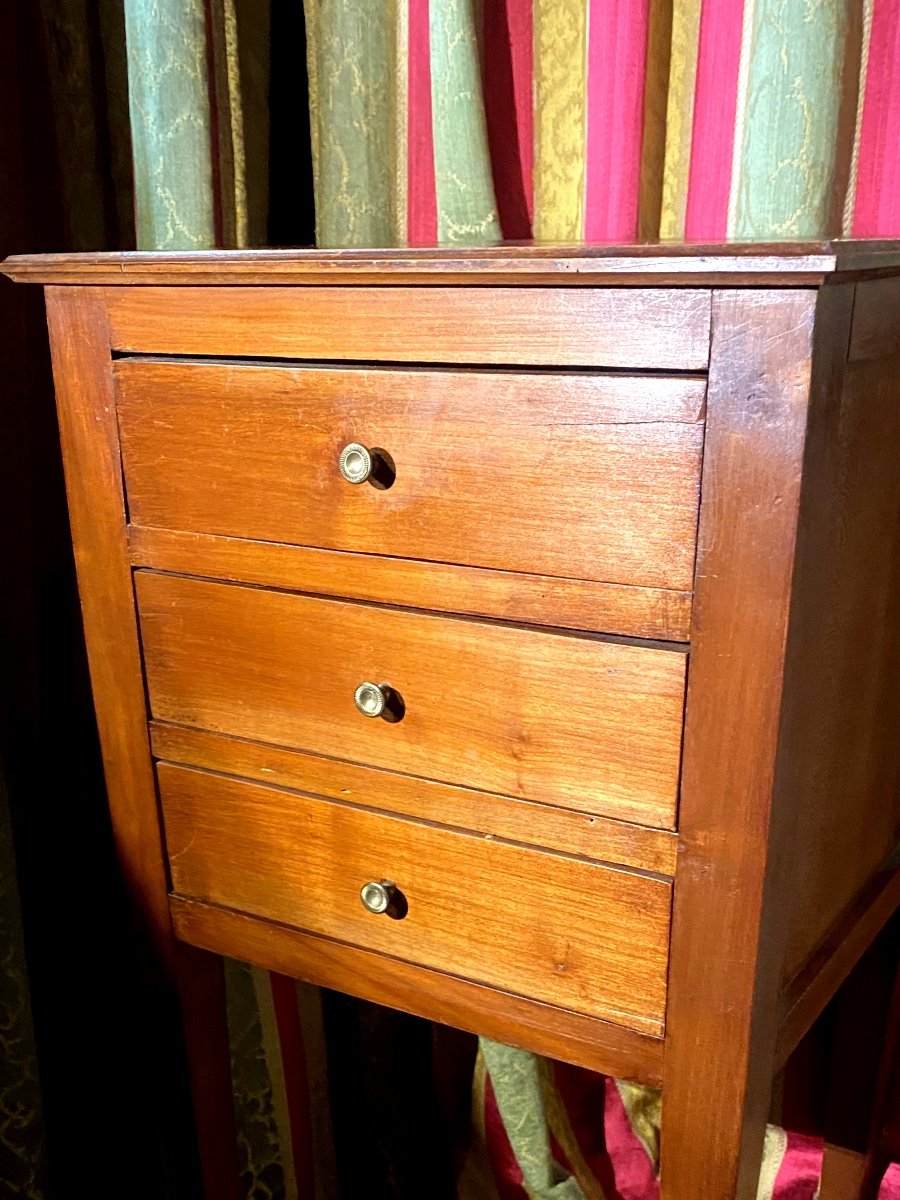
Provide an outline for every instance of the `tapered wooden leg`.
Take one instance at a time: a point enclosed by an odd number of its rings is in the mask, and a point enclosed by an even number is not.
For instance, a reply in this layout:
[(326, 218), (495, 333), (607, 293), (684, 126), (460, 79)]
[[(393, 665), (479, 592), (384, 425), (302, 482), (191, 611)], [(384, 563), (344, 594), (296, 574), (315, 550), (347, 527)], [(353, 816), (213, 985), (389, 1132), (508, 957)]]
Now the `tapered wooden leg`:
[[(797, 715), (790, 709), (791, 664), (787, 659), (793, 590), (793, 567), (801, 509), (801, 477), (795, 466), (804, 456), (814, 385), (810, 368), (816, 298), (810, 291), (714, 293), (712, 346), (679, 821), (679, 857), (675, 880), (660, 1143), (662, 1200), (755, 1200), (772, 1080), (783, 952), (783, 919), (789, 876), (786, 848), (793, 844), (793, 762), (786, 750)], [(850, 298), (836, 298), (835, 320), (848, 325)]]
[(226, 1012), (223, 964), (220, 957), (178, 942), (175, 949), (175, 963), (193, 1100), (198, 1147), (206, 1200), (239, 1200), (240, 1195), (237, 1145)]

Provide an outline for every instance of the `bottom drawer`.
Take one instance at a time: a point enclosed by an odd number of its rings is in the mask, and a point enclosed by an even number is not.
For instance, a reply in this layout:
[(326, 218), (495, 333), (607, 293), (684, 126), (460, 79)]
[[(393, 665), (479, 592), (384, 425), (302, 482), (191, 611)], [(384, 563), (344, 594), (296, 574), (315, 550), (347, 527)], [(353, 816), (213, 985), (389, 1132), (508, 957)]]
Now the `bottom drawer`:
[[(653, 1034), (661, 1034), (664, 1020), (671, 890), (668, 880), (352, 806), (162, 762), (158, 773), (174, 892), (295, 927)], [(395, 885), (394, 903), (390, 912), (374, 915), (361, 901), (361, 890), (368, 881)]]

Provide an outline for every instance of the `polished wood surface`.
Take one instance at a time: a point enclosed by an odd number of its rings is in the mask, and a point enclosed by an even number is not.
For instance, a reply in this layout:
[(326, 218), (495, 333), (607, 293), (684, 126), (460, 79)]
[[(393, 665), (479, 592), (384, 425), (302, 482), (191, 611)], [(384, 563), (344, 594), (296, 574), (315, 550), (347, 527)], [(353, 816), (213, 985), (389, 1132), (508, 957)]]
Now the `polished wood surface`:
[[(271, 367), (125, 359), (114, 366), (130, 519), (137, 525), (551, 576), (678, 590), (692, 588), (703, 433), (704, 379), (593, 374)], [(350, 442), (383, 449), (393, 464), (391, 487), (348, 484), (337, 467), (341, 449)]]
[[(174, 892), (434, 968), (657, 1035), (664, 1019), (671, 882), (408, 819), (161, 762), (157, 769)], [(403, 917), (371, 914), (360, 901), (360, 890), (368, 881), (393, 882), (404, 900)]]
[[(113, 836), (137, 936), (148, 939), (153, 951), (147, 987), (161, 968), (165, 990), (177, 989), (184, 1028), (189, 1036), (188, 1063), (196, 1109), (196, 1128), (204, 1185), (210, 1198), (238, 1200), (235, 1124), (227, 1056), (228, 1039), (220, 964), (192, 947), (177, 947), (168, 915), (168, 874), (158, 816), (156, 788), (148, 738), (144, 685), (126, 533), (120, 450), (104, 302), (100, 290), (80, 287), (45, 291), (67, 493), (90, 673), (100, 735)], [(168, 1063), (160, 1061), (150, 1069), (163, 1076)], [(151, 1046), (160, 1033), (149, 1028), (144, 1032)], [(166, 1079), (157, 1079), (158, 1095), (166, 1094)]]
[(187, 286), (171, 289), (111, 287), (105, 295), (113, 350), (157, 354), (492, 365), (705, 370), (709, 350), (710, 292), (702, 289), (676, 289), (657, 292), (631, 288), (565, 291), (536, 288), (317, 287), (301, 293), (291, 287), (198, 289)]
[(46, 301), (70, 517), (92, 685), (101, 740), (113, 832), (124, 881), (159, 958), (173, 978), (173, 947), (167, 909), (167, 872), (156, 810), (155, 786), (149, 746), (142, 666), (125, 529), (125, 511), (112, 368), (108, 353), (105, 309), (102, 292), (89, 288), (47, 288)]
[[(783, 918), (788, 929), (782, 976), (793, 977), (900, 841), (900, 455), (900, 357), (840, 363), (828, 404), (822, 406), (815, 440), (817, 454), (805, 470), (811, 494), (797, 549), (795, 610), (801, 623), (792, 642), (800, 659), (787, 699), (797, 715), (790, 733), (794, 768), (789, 787), (802, 825), (793, 859), (791, 887)], [(866, 306), (876, 298), (856, 295), (852, 328), (870, 320)], [(896, 336), (900, 344), (900, 318), (893, 308)]]
[(894, 276), (882, 279), (864, 281), (857, 286), (848, 359), (851, 363), (900, 355), (900, 321), (897, 316), (900, 305), (900, 278)]
[(175, 896), (169, 901), (174, 927), (179, 938), (218, 954), (234, 954), (263, 967), (464, 1029), (539, 1053), (621, 1078), (661, 1086), (663, 1040), (617, 1024), (603, 1021), (441, 972), (232, 911)]
[(157, 284), (261, 285), (294, 284), (309, 286), (332, 285), (337, 278), (348, 283), (381, 286), (406, 283), (479, 285), (484, 282), (565, 287), (628, 283), (659, 283), (721, 285), (752, 283), (776, 287), (821, 284), (832, 274), (899, 270), (900, 254), (897, 241), (849, 240), (693, 243), (648, 241), (644, 243), (593, 245), (516, 244), (466, 248), (328, 249), (14, 255), (3, 262), (3, 273), (19, 281), (65, 284)]
[[(686, 658), (683, 650), (527, 629), (196, 580), (139, 571), (136, 583), (151, 712), (158, 719), (306, 750), (425, 777), (661, 827), (672, 826), (679, 769)], [(406, 713), (396, 723), (359, 714), (353, 700), (356, 687), (366, 681), (389, 685), (401, 697)]]
[(779, 965), (774, 930), (774, 879), (769, 857), (784, 835), (784, 805), (773, 804), (782, 679), (790, 611), (792, 574), (811, 377), (811, 354), (817, 295), (814, 291), (765, 292), (750, 289), (716, 294), (705, 460), (679, 824), (682, 849), (676, 880), (671, 957), (671, 1000), (667, 1027), (661, 1148), (663, 1198), (706, 1200), (714, 1196), (751, 1200), (755, 1195), (771, 1085), (771, 1060), (776, 1028), (774, 975)]
[(159, 758), (357, 804), (397, 814), (433, 820), (438, 823), (509, 840), (672, 877), (676, 866), (677, 838), (674, 833), (472, 789), (459, 787), (257, 742), (159, 722), (150, 723), (152, 752)]
[(142, 527), (133, 525), (128, 528), (132, 565), (290, 590), (485, 617), (656, 640), (686, 642), (689, 635), (692, 592), (647, 588), (401, 559)]
[(775, 1069), (779, 1070), (877, 936), (900, 905), (900, 869), (892, 864), (873, 876), (793, 978), (783, 987), (779, 1005), (782, 1014), (775, 1054)]
[[(147, 685), (176, 888), (167, 908), (183, 941), (619, 1076), (664, 1086), (661, 1200), (753, 1200), (773, 1074), (898, 907), (897, 833), (898, 540), (899, 245), (808, 243), (782, 247), (487, 248), (481, 252), (312, 252), (19, 259), (10, 275), (108, 283), (48, 291), (80, 575), (116, 827), (127, 873), (168, 958), (165, 887), (143, 686)], [(397, 465), (395, 487), (379, 494), (339, 485), (333, 460), (341, 438), (373, 444), (375, 424)], [(394, 862), (411, 904), (401, 921), (369, 916), (357, 897), (363, 877), (387, 877)], [(365, 678), (394, 686), (406, 705), (398, 722), (371, 721), (355, 712), (352, 690)], [(207, 1037), (186, 1009), (201, 1068), (222, 1036)], [(228, 1122), (201, 1086), (208, 1140)], [(116, 415), (126, 442), (124, 496)], [(131, 572), (140, 606), (142, 675)]]

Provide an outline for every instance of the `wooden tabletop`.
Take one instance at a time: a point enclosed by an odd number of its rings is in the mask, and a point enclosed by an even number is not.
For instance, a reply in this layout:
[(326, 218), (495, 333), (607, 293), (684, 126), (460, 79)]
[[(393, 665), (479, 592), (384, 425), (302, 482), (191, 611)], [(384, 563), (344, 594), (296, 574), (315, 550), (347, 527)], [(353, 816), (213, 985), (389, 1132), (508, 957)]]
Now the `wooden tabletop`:
[(838, 274), (843, 278), (900, 273), (900, 241), (835, 241), (792, 242), (640, 243), (621, 245), (561, 245), (509, 243), (475, 248), (218, 250), (214, 251), (75, 253), (11, 256), (2, 265), (3, 272), (15, 281), (49, 284), (146, 285), (468, 285), (594, 286), (641, 283), (645, 285), (698, 284), (817, 285)]

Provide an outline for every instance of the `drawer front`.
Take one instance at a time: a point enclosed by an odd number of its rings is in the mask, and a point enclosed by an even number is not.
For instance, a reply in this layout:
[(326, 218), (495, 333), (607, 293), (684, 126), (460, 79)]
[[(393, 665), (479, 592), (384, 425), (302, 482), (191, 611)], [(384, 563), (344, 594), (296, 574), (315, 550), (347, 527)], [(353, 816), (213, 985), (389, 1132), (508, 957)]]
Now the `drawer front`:
[[(173, 886), (177, 893), (299, 928), (652, 1033), (660, 1033), (664, 1016), (671, 890), (668, 881), (250, 783), (161, 762), (158, 772)], [(389, 881), (399, 889), (397, 910), (403, 919), (369, 913), (359, 895), (367, 881)]]
[[(120, 425), (130, 518), (138, 525), (553, 576), (673, 589), (691, 589), (696, 539), (705, 385), (701, 379), (443, 370), (336, 369), (125, 360), (116, 363)], [(352, 442), (383, 451), (393, 466), (390, 487), (348, 483), (338, 470), (341, 449)]]
[[(683, 652), (370, 606), (139, 571), (136, 582), (151, 710), (161, 720), (293, 747), (435, 779), (663, 827), (673, 826), (679, 767), (686, 657)], [(401, 696), (405, 712), (398, 722), (361, 715), (353, 695), (362, 681), (388, 685)]]
[(705, 370), (709, 360), (712, 290), (691, 288), (405, 287), (366, 287), (111, 287), (104, 290), (112, 349), (146, 353), (293, 359), (604, 367), (618, 369)]

